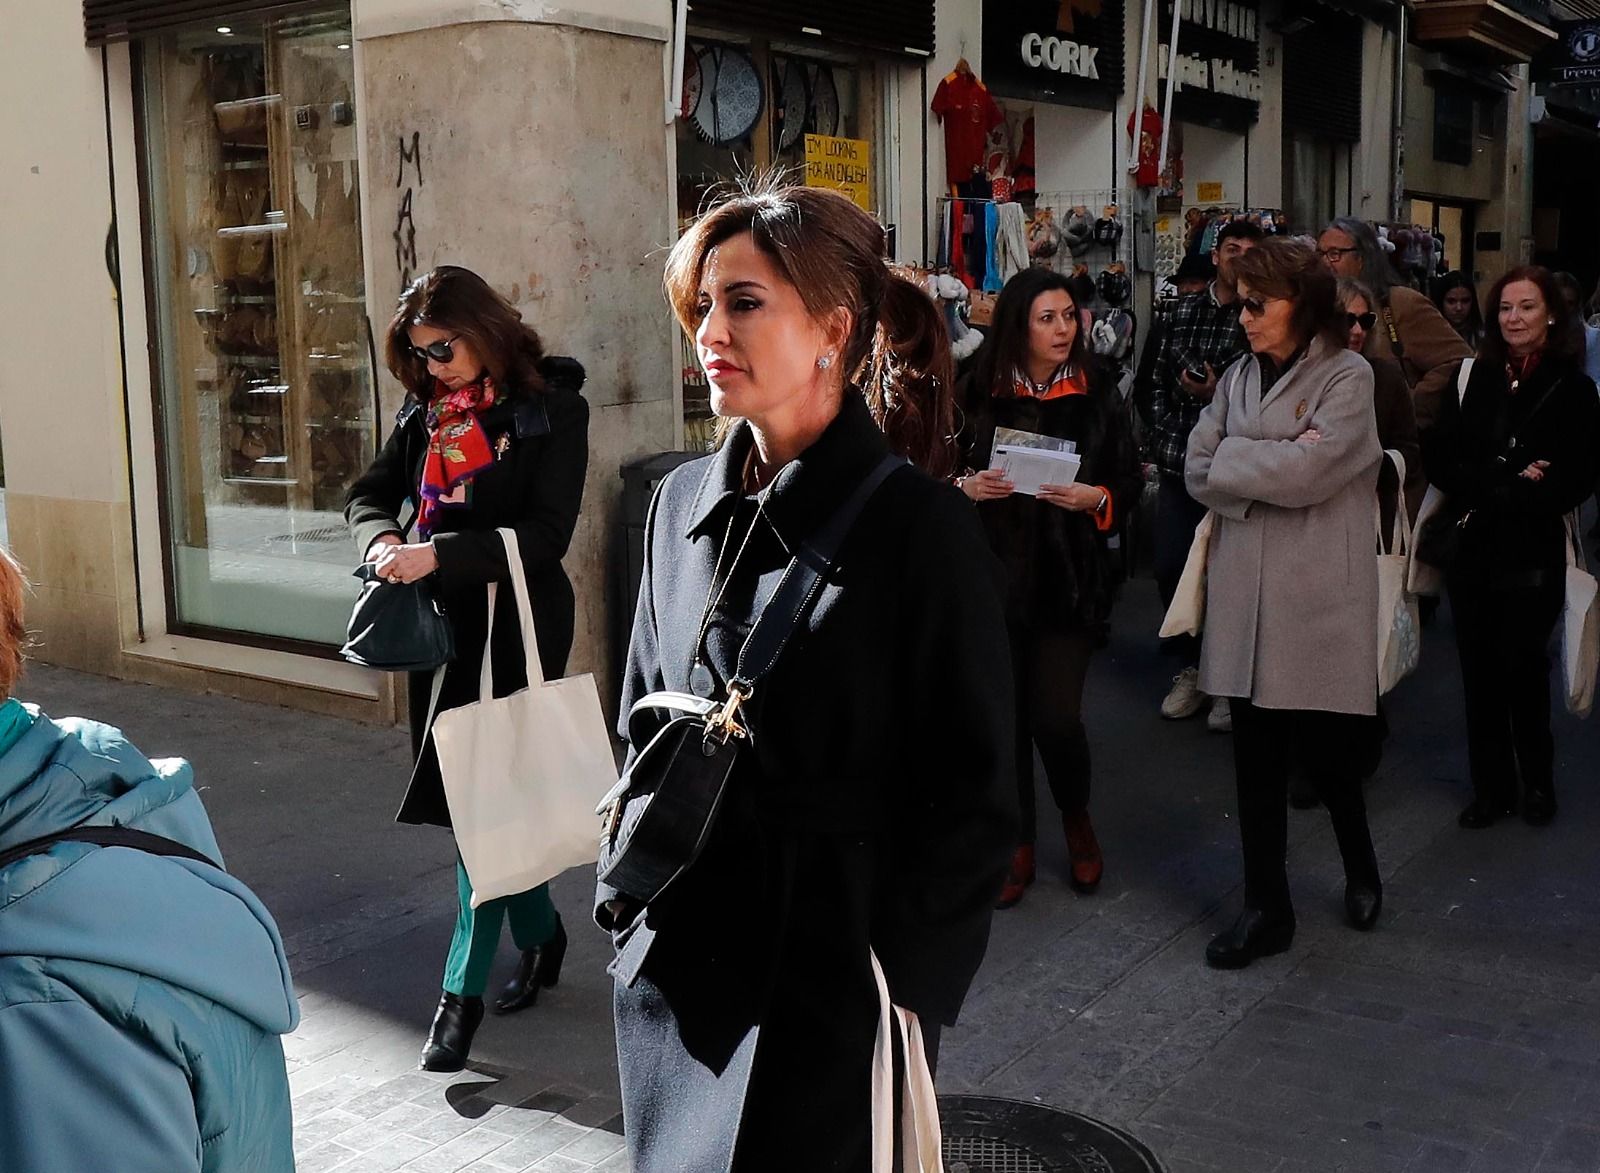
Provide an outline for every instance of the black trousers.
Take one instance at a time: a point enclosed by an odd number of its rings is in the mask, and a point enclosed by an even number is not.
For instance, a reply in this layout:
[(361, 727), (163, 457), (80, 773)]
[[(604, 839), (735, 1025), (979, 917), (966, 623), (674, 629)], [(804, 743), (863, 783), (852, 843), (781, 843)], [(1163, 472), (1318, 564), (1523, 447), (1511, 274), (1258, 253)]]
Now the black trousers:
[(1348, 880), (1376, 886), (1380, 880), (1359, 778), (1365, 743), (1374, 735), (1370, 717), (1332, 712), (1260, 708), (1242, 697), (1231, 702), (1240, 831), (1245, 873), (1245, 907), (1273, 913), (1293, 912), (1286, 867), (1287, 835), (1287, 787), (1292, 753), (1308, 773), (1330, 817)]
[[(1163, 608), (1170, 606), (1187, 559), (1196, 529), (1207, 509), (1189, 495), (1182, 477), (1163, 472), (1159, 477), (1157, 507), (1154, 529), (1153, 573)], [(1199, 664), (1201, 641), (1200, 636), (1182, 635), (1163, 641), (1163, 650), (1181, 658), (1183, 666), (1190, 667)]]
[(1021, 821), (1020, 843), (1031, 844), (1036, 841), (1037, 821), (1033, 763), (1036, 744), (1054, 802), (1063, 815), (1083, 812), (1089, 803), (1091, 764), (1087, 734), (1082, 719), (1082, 702), (1087, 670), (1095, 645), (1095, 635), (1085, 627), (1065, 630), (1041, 629), (1016, 622), (1008, 626), (1016, 688), (1016, 753)]
[(1518, 769), (1526, 791), (1553, 791), (1553, 740), (1550, 717), (1551, 699), (1549, 641), (1564, 604), (1565, 578), (1555, 574), (1548, 583), (1508, 589), (1487, 590), (1469, 582), (1450, 582), (1448, 588), (1465, 693), (1469, 768), (1476, 799), (1507, 808), (1516, 806)]

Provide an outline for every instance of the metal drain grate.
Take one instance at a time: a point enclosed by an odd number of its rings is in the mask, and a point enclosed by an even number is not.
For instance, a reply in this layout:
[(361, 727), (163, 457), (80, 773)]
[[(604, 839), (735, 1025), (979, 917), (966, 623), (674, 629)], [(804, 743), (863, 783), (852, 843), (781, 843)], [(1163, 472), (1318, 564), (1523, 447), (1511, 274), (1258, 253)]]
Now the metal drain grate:
[(939, 1100), (943, 1137), (943, 1152), (947, 1173), (1161, 1173), (1161, 1166), (1151, 1150), (1121, 1129), (1082, 1115), (1040, 1104), (973, 1096), (941, 1096)]
[(350, 532), (343, 526), (330, 526), (310, 530), (294, 534), (285, 534), (275, 535), (267, 540), (274, 542), (330, 542), (347, 540)]
[(974, 1136), (957, 1136), (944, 1138), (943, 1150), (946, 1173), (1056, 1173), (1055, 1167), (1045, 1162), (1029, 1149), (997, 1139)]

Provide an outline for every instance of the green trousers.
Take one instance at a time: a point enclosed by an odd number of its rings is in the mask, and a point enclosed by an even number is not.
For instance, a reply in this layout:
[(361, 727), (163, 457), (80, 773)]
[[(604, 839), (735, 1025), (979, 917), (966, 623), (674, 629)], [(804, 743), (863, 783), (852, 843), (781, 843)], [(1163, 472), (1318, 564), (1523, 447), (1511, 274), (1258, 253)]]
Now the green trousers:
[(463, 864), (458, 855), (456, 871), (458, 899), (457, 919), (444, 970), (443, 990), (464, 997), (481, 997), (486, 989), (490, 970), (498, 947), (503, 919), (509, 919), (514, 943), (523, 950), (544, 944), (556, 935), (557, 914), (545, 883), (528, 891), (484, 902), (474, 910), (470, 904), (472, 887)]

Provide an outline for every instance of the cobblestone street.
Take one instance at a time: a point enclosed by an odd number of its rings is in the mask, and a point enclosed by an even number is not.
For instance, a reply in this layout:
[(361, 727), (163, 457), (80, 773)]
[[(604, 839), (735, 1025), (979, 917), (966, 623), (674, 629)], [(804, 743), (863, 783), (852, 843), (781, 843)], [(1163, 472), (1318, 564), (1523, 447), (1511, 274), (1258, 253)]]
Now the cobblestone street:
[[(1129, 587), (1111, 644), (1091, 669), (1088, 720), (1096, 756), (1094, 813), (1109, 860), (1105, 885), (1091, 898), (1071, 894), (1060, 837), (1042, 833), (1040, 879), (1017, 909), (997, 914), (991, 950), (958, 1028), (945, 1032), (940, 1089), (1059, 1105), (1123, 1127), (1153, 1148), (1171, 1173), (1431, 1173), (1448, 1170), (1546, 1173), (1600, 1169), (1600, 863), (1593, 849), (1600, 728), (1557, 718), (1559, 819), (1541, 832), (1514, 821), (1480, 833), (1458, 831), (1454, 817), (1466, 797), (1458, 680), (1446, 612), (1428, 634), (1422, 669), (1387, 702), (1394, 735), (1368, 799), (1386, 885), (1384, 917), (1370, 936), (1343, 927), (1340, 866), (1323, 812), (1291, 812), (1291, 870), (1300, 928), (1292, 951), (1230, 975), (1204, 968), (1202, 946), (1237, 911), (1239, 874), (1228, 739), (1207, 733), (1202, 722), (1162, 723), (1154, 712), (1170, 671), (1146, 635), (1156, 624), (1149, 583)], [(452, 849), (444, 833), (390, 822), (407, 767), (404, 734), (211, 697), (197, 697), (34, 666), (22, 693), (56, 716), (83, 712), (121, 725), (146, 752), (191, 757), (231, 868), (253, 885), (281, 922), (305, 1018), (289, 1044), (301, 1171), (625, 1169), (609, 1013), (606, 939), (587, 922), (588, 877), (570, 872), (553, 887), (572, 939), (561, 983), (527, 1013), (485, 1020), (469, 1072), (443, 1077), (413, 1070), (433, 1005), (453, 912)], [(515, 953), (506, 939), (496, 978), (508, 971)]]

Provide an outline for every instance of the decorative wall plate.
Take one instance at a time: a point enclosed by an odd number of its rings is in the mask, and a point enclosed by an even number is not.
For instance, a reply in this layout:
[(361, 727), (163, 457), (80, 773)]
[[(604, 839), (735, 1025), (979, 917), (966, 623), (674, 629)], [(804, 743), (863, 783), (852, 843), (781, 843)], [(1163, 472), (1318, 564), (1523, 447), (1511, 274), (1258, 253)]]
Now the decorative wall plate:
[(809, 64), (806, 70), (810, 95), (810, 104), (807, 121), (809, 130), (820, 135), (833, 136), (839, 134), (840, 116), (840, 101), (832, 69), (829, 65)]
[(749, 55), (741, 49), (717, 44), (705, 44), (697, 52), (703, 92), (693, 116), (693, 123), (701, 137), (715, 145), (727, 145), (745, 137), (755, 126), (762, 112), (765, 95), (761, 77)]
[(702, 96), (704, 79), (701, 69), (698, 55), (692, 51), (685, 55), (683, 84), (680, 102), (679, 116), (684, 119), (692, 118), (698, 107)]
[(805, 131), (807, 114), (809, 107), (809, 91), (804, 63), (797, 59), (785, 56), (775, 56), (773, 60), (773, 90), (775, 97), (775, 121), (779, 152), (787, 151), (801, 141)]

